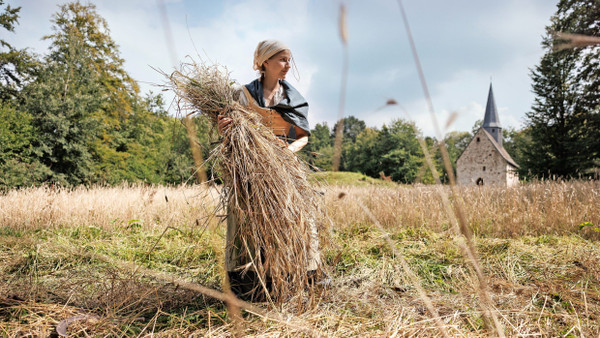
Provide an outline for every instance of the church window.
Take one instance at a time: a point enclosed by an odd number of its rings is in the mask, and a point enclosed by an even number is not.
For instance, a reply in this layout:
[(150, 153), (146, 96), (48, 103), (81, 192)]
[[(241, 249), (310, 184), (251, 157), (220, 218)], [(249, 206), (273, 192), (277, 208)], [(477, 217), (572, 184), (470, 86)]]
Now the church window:
[(486, 166), (483, 166), (483, 171), (486, 171)]
[(495, 133), (497, 131), (494, 129), (492, 129), (492, 132)]
[(476, 181), (476, 185), (481, 186), (485, 185), (484, 184), (484, 183), (482, 178), (478, 178)]
[(477, 137), (476, 140), (476, 142), (480, 142), (480, 137)]

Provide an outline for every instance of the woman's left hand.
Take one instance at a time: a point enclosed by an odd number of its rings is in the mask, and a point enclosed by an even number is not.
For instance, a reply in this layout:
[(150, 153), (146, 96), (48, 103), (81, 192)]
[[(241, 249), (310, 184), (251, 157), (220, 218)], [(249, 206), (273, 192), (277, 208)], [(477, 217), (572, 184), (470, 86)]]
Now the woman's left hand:
[(218, 123), (217, 122), (218, 127), (218, 131), (221, 135), (223, 134), (225, 130), (229, 128), (232, 121), (232, 120), (230, 117), (226, 117), (222, 115), (218, 115), (217, 119)]

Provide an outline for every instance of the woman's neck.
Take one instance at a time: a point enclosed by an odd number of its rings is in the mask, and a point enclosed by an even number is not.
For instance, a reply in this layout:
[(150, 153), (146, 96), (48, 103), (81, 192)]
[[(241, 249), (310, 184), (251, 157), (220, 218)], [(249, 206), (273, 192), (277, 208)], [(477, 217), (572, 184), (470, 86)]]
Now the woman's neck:
[(277, 88), (279, 84), (278, 78), (273, 78), (263, 77), (262, 81), (263, 89), (263, 90), (268, 92), (272, 92), (277, 89)]

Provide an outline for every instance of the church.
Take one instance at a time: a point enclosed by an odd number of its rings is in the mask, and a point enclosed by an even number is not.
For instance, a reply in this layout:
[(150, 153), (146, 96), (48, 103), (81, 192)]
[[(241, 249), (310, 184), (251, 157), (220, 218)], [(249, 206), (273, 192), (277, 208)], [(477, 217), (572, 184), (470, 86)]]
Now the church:
[(489, 92), (483, 123), (463, 152), (459, 157), (456, 164), (457, 178), (457, 183), (461, 185), (488, 185), (505, 186), (509, 187), (520, 183), (516, 169), (519, 167), (503, 147), (502, 144), (502, 128), (500, 123), (491, 83)]

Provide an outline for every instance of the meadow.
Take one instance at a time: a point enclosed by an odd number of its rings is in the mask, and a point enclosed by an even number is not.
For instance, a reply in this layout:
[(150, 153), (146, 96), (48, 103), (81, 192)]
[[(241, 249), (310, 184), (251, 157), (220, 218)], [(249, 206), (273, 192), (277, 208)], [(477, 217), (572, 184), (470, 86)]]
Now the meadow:
[[(131, 185), (66, 189), (50, 187), (11, 190), (0, 196), (0, 337), (53, 336), (63, 331), (79, 336), (299, 336), (455, 336), (596, 336), (600, 335), (600, 181), (545, 182), (525, 183), (515, 188), (487, 187), (461, 187), (454, 196), (446, 185), (399, 185), (352, 174), (318, 178), (330, 180), (322, 188), (330, 240), (323, 244), (323, 257), (332, 283), (326, 288), (316, 288), (311, 299), (292, 299), (281, 307), (253, 304), (262, 311), (243, 310), (238, 318), (223, 302), (203, 294), (201, 286), (221, 291), (224, 276), (223, 261), (225, 228), (219, 203), (220, 188), (197, 185), (176, 187)], [(477, 256), (469, 258), (462, 249), (465, 238), (455, 230), (441, 195), (448, 194), (453, 208), (462, 210), (470, 228)], [(502, 329), (487, 323), (483, 296), (489, 296), (491, 312)], [(482, 292), (473, 259), (481, 266), (487, 288)], [(430, 305), (438, 316), (432, 316)]]

